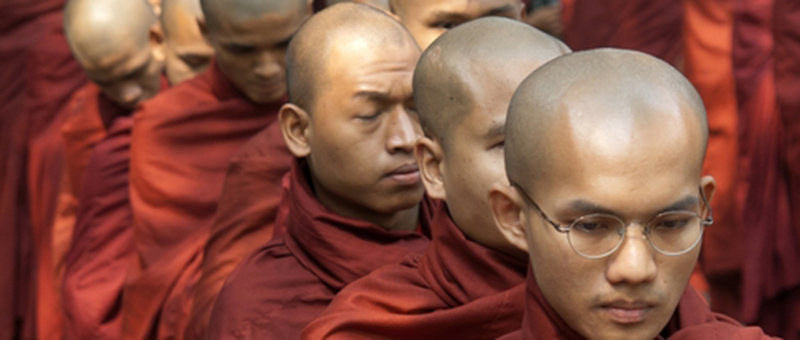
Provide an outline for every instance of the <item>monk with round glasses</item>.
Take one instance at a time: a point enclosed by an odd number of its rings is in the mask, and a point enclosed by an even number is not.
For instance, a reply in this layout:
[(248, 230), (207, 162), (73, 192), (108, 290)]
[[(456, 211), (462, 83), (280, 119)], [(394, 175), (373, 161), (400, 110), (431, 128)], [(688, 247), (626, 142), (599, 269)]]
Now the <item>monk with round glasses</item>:
[(745, 328), (732, 319), (712, 312), (701, 296), (687, 285), (700, 251), (703, 231), (714, 223), (709, 201), (717, 186), (712, 176), (700, 176), (708, 138), (708, 126), (702, 100), (687, 80), (676, 70), (660, 60), (637, 52), (603, 49), (559, 57), (531, 74), (518, 88), (511, 102), (506, 127), (505, 162), (510, 185), (496, 185), (490, 195), (495, 220), (510, 241), (528, 249), (532, 268), (527, 279), (525, 315), (521, 332), (511, 334), (503, 339), (768, 339), (759, 328)]

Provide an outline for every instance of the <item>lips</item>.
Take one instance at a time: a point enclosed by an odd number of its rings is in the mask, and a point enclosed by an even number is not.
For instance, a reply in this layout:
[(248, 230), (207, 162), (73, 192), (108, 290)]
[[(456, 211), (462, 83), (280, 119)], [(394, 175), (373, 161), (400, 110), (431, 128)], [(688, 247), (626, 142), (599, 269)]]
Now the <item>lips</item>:
[(387, 178), (401, 185), (415, 185), (420, 182), (420, 175), (418, 165), (415, 163), (409, 163), (411, 164), (406, 164), (399, 167), (394, 170), (386, 175), (386, 179)]
[(654, 305), (649, 303), (637, 301), (632, 302), (619, 300), (606, 304), (600, 306), (602, 311), (614, 322), (621, 324), (635, 324), (644, 321), (648, 312), (654, 308)]

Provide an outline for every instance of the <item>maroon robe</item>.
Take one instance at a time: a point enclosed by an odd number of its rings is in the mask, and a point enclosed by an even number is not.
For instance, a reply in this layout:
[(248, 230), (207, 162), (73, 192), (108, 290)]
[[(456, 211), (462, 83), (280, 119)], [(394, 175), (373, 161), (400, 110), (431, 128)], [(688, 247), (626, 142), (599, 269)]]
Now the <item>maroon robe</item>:
[(426, 235), (430, 229), (432, 202), (426, 199), (421, 204), (419, 225), (422, 232), (402, 231), (388, 231), (374, 224), (337, 215), (325, 207), (313, 194), (306, 167), (299, 161), (292, 166), (288, 191), (281, 208), (286, 210), (285, 219), (279, 219), (285, 226), (281, 234), (242, 262), (230, 276), (219, 295), (212, 314), (208, 339), (298, 339), (303, 328), (326, 308), (336, 294), (348, 284), (383, 266), (397, 263), (410, 254), (421, 253), (429, 243)]
[(227, 173), (216, 217), (211, 228), (211, 235), (205, 247), (202, 275), (195, 288), (191, 319), (186, 332), (186, 338), (200, 340), (205, 339), (212, 309), (217, 296), (228, 276), (244, 258), (263, 246), (272, 239), (276, 216), (284, 191), (281, 180), (289, 170), (294, 158), (286, 146), (279, 124), (273, 124), (250, 140), (232, 160)]
[(182, 339), (189, 317), (194, 286), (201, 273), (202, 252), (207, 241), (222, 189), (225, 174), (232, 157), (253, 136), (275, 122), (281, 103), (256, 105), (230, 83), (214, 61), (208, 71), (160, 94), (146, 103), (136, 112), (131, 150), (131, 202), (133, 209), (133, 228), (135, 248), (135, 257), (124, 288), (122, 308), (124, 339), (177, 338)]
[(683, 49), (682, 31), (683, 19), (683, 5), (682, 1), (665, 0), (574, 0), (568, 5), (569, 13), (565, 13), (564, 41), (575, 51), (603, 47), (613, 47), (637, 50), (653, 55), (673, 64), (678, 63)]
[[(680, 300), (675, 313), (667, 325), (656, 339), (685, 340), (729, 340), (733, 339), (742, 340), (762, 340), (772, 339), (764, 334), (761, 329), (754, 327), (744, 327), (734, 320), (726, 316), (712, 312), (705, 301), (691, 286), (687, 286), (686, 290)], [(541, 292), (531, 271), (529, 269), (526, 289), (525, 304), (525, 314), (522, 324), (522, 329), (501, 338), (501, 340), (514, 340), (519, 339), (534, 340), (586, 340), (583, 336), (570, 328), (567, 324), (547, 302)]]
[(449, 216), (446, 204), (442, 204), (436, 209), (432, 222), (433, 240), (423, 255), (409, 257), (399, 264), (382, 268), (350, 285), (337, 295), (323, 315), (304, 329), (301, 339), (493, 339), (520, 328), (523, 314), (524, 285), (527, 263), (468, 240)]

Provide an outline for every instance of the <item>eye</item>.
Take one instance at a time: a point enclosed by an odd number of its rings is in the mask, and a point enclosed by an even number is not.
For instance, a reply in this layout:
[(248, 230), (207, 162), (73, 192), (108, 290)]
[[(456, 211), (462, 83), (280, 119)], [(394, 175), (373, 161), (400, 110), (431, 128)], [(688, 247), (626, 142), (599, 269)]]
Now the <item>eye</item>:
[(377, 119), (381, 114), (383, 112), (379, 112), (369, 115), (360, 115), (356, 116), (357, 119), (365, 121), (373, 121)]
[(672, 216), (670, 217), (666, 217), (655, 222), (653, 227), (657, 229), (667, 230), (671, 230), (684, 228), (690, 224), (696, 218), (688, 216)]
[(615, 223), (609, 219), (600, 217), (601, 218), (585, 218), (576, 220), (572, 225), (572, 230), (573, 230), (588, 234), (599, 234), (606, 233), (615, 229)]
[(243, 55), (253, 53), (256, 51), (256, 48), (252, 46), (237, 44), (226, 44), (222, 46), (225, 47), (223, 48), (233, 54)]
[(185, 56), (180, 57), (189, 67), (194, 68), (202, 67), (210, 62), (210, 57), (205, 56), (193, 55), (189, 55)]
[(449, 30), (458, 26), (458, 22), (448, 21), (441, 21), (443, 22), (438, 22), (433, 24), (432, 26), (436, 28), (444, 29), (445, 30)]
[(504, 140), (497, 143), (492, 146), (493, 149), (503, 149), (505, 141)]

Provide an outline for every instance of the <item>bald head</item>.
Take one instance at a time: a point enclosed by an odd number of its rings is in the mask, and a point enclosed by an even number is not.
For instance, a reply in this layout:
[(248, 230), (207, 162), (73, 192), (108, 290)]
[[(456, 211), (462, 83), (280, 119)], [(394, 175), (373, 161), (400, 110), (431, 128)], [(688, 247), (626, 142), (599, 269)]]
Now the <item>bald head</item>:
[[(704, 106), (696, 90), (676, 69), (662, 61), (642, 53), (610, 49), (599, 49), (560, 57), (537, 70), (524, 81), (514, 95), (509, 111), (506, 134), (506, 165), (509, 179), (518, 183), (525, 183), (524, 179), (543, 179), (546, 175), (559, 171), (569, 163), (574, 165), (576, 160), (593, 162), (597, 169), (611, 169), (612, 163), (638, 163), (654, 165), (654, 161), (688, 158), (695, 177), (699, 176), (708, 137), (708, 128)], [(622, 166), (618, 172), (626, 172)], [(572, 169), (579, 172), (588, 170)]]
[(231, 25), (241, 25), (247, 22), (271, 16), (278, 17), (291, 15), (304, 17), (310, 13), (311, 9), (311, 0), (206, 0), (200, 0), (208, 27), (212, 30)]
[[(483, 18), (460, 26), (450, 31), (437, 40), (423, 53), (414, 75), (414, 95), (423, 128), (427, 136), (439, 141), (446, 146), (449, 132), (470, 113), (492, 109), (484, 106), (490, 102), (484, 95), (489, 89), (504, 86), (515, 89), (526, 75), (552, 59), (569, 52), (569, 48), (558, 40), (524, 23), (504, 18)], [(506, 112), (513, 90), (500, 98), (493, 98), (503, 106), (500, 110)]]
[(88, 66), (98, 66), (102, 67), (118, 58), (124, 58), (126, 53), (132, 50), (139, 50), (147, 48), (150, 36), (150, 28), (159, 23), (151, 7), (144, 0), (117, 0), (113, 1), (99, 0), (70, 0), (67, 5), (64, 16), (64, 23), (65, 33), (73, 53), (84, 68)]
[(162, 9), (161, 20), (165, 38), (166, 56), (166, 75), (172, 85), (188, 80), (203, 72), (210, 63), (214, 53), (213, 49), (204, 38), (198, 24), (204, 17), (201, 9), (199, 0), (164, 0)]
[(326, 2), (327, 6), (331, 6), (340, 3), (346, 2), (350, 2), (364, 4), (373, 6), (380, 9), (388, 11), (389, 9), (389, 0), (327, 0)]
[(420, 51), (413, 39), (403, 25), (389, 15), (370, 6), (350, 3), (342, 3), (330, 7), (315, 15), (304, 24), (291, 41), (287, 54), (287, 77), (290, 101), (306, 110), (310, 110), (316, 93), (331, 85), (329, 78), (331, 68), (345, 69), (345, 65), (333, 65), (331, 57), (339, 51), (361, 51), (368, 54), (373, 50), (385, 50), (393, 48), (411, 48)]
[(180, 16), (190, 16), (196, 19), (204, 17), (200, 4), (200, 0), (164, 0), (162, 4), (162, 24), (167, 32), (174, 28), (179, 28), (171, 23), (175, 20), (169, 19)]

